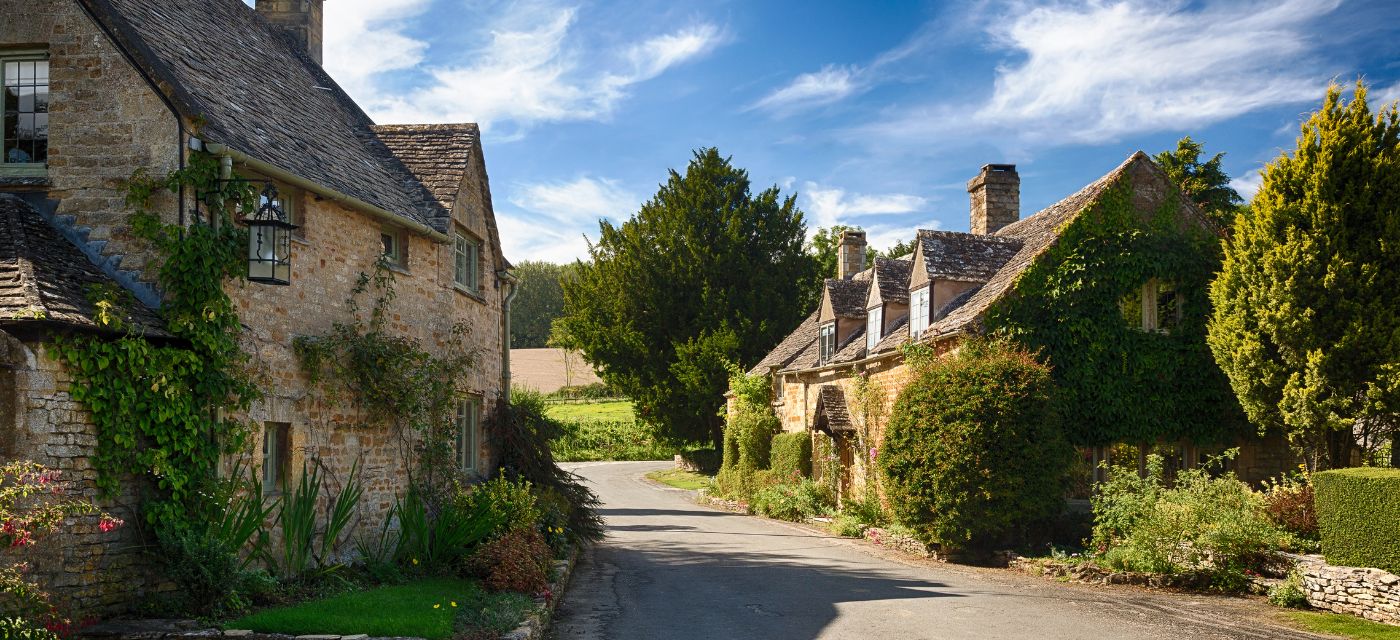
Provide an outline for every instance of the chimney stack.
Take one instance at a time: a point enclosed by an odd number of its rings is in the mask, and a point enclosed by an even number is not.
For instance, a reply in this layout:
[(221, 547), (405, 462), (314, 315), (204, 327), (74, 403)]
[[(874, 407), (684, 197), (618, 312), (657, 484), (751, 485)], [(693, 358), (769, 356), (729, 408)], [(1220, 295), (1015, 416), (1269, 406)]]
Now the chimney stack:
[(990, 234), (1006, 226), (1019, 220), (1019, 177), (1014, 164), (989, 164), (983, 166), (978, 176), (968, 182), (967, 189), (970, 195), (971, 223), (970, 233), (983, 235)]
[(290, 34), (317, 64), (322, 64), (323, 8), (323, 0), (255, 0), (255, 10), (270, 22)]
[(837, 278), (842, 279), (849, 279), (856, 274), (865, 270), (865, 262), (867, 242), (865, 232), (861, 230), (844, 230), (841, 234), (838, 249)]

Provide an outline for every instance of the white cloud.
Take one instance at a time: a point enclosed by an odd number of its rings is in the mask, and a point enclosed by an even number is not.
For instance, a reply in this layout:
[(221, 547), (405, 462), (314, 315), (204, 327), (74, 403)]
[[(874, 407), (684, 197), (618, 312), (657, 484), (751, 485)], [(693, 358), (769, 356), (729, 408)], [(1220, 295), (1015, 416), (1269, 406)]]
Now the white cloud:
[(323, 58), (327, 72), (350, 94), (363, 96), (371, 94), (375, 77), (386, 72), (407, 69), (422, 63), (428, 44), (403, 34), (406, 19), (415, 17), (428, 7), (429, 0), (336, 0), (323, 14), (324, 25)]
[(849, 194), (843, 189), (823, 186), (810, 181), (805, 183), (801, 195), (802, 208), (809, 218), (810, 231), (815, 232), (815, 227), (829, 227), (835, 224), (854, 225), (853, 218), (876, 215), (904, 214), (916, 212), (926, 203), (926, 199), (918, 196), (898, 193), (877, 195)]
[(455, 60), (426, 66), (427, 82), (396, 93), (380, 92), (360, 96), (371, 115), (381, 122), (440, 122), (473, 121), (488, 130), (508, 123), (514, 130), (496, 138), (519, 136), (534, 123), (608, 119), (632, 86), (650, 80), (674, 67), (703, 55), (726, 40), (723, 31), (714, 24), (698, 23), (609, 51), (588, 50), (574, 34), (578, 8), (513, 2), (478, 34), (479, 46), (454, 56)]
[(1374, 91), (1373, 97), (1368, 98), (1369, 105), (1374, 112), (1385, 106), (1400, 99), (1400, 82), (1383, 89), (1378, 89)]
[(1257, 0), (1250, 2), (1189, 3), (1184, 0), (1090, 0), (1032, 7), (1016, 3), (988, 21), (991, 44), (1015, 55), (1017, 60), (998, 66), (992, 96), (983, 104), (959, 104), (942, 100), (895, 113), (889, 120), (866, 129), (887, 141), (926, 141), (936, 136), (1002, 133), (1028, 143), (1102, 143), (1132, 133), (1201, 127), (1269, 106), (1316, 100), (1327, 82), (1304, 59), (1315, 47), (1310, 32), (1317, 18), (1334, 10), (1341, 0)]
[(765, 110), (782, 114), (789, 113), (800, 109), (833, 103), (841, 100), (856, 92), (859, 87), (855, 76), (858, 72), (855, 68), (828, 66), (817, 72), (800, 74), (785, 86), (774, 91), (747, 108)]
[(498, 208), (497, 214), (505, 255), (512, 260), (534, 259), (564, 262), (587, 257), (586, 235), (596, 239), (599, 219), (623, 220), (629, 217), (639, 209), (642, 198), (622, 187), (614, 180), (581, 176), (571, 181), (517, 185), (508, 200), (512, 208)]
[(1242, 198), (1247, 202), (1252, 201), (1255, 195), (1262, 184), (1262, 175), (1260, 169), (1253, 169), (1231, 180), (1229, 186), (1239, 193)]

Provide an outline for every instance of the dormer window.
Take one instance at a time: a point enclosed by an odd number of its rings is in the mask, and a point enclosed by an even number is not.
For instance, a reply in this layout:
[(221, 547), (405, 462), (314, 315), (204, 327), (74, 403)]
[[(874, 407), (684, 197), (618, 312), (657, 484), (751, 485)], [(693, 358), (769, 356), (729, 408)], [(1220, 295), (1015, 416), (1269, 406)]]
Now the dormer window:
[(1129, 326), (1143, 330), (1161, 333), (1171, 333), (1180, 326), (1182, 319), (1181, 297), (1175, 283), (1160, 281), (1154, 278), (1150, 280), (1139, 289), (1122, 298), (1119, 304), (1121, 313), (1125, 321)]
[(827, 362), (835, 355), (836, 349), (836, 323), (833, 321), (821, 325), (819, 339), (819, 358), (821, 362)]
[(867, 317), (866, 344), (867, 352), (872, 352), (883, 336), (883, 306), (877, 306), (868, 310)]
[(918, 338), (928, 329), (930, 313), (929, 287), (925, 286), (910, 293), (910, 320), (909, 325), (911, 338)]

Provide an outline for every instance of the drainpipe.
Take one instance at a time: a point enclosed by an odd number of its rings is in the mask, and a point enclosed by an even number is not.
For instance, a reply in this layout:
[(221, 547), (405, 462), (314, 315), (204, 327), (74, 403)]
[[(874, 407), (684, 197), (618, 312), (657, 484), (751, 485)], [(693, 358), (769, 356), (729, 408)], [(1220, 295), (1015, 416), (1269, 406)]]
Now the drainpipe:
[(497, 272), (498, 277), (506, 284), (507, 292), (503, 298), (502, 313), (502, 351), (501, 355), (502, 369), (502, 397), (506, 405), (509, 406), (511, 395), (510, 352), (511, 344), (510, 334), (511, 326), (511, 305), (518, 291), (518, 279), (511, 271), (503, 269)]

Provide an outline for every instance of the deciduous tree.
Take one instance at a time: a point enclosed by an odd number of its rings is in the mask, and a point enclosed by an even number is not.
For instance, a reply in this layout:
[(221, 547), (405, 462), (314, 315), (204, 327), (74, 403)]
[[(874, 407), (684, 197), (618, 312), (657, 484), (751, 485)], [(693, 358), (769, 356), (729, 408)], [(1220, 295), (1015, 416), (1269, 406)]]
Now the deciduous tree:
[(511, 331), (511, 348), (541, 348), (547, 346), (553, 320), (561, 315), (563, 310), (563, 293), (561, 281), (571, 269), (573, 265), (564, 265), (541, 261), (522, 261), (515, 266), (514, 272), (519, 281), (518, 292), (512, 304)]

